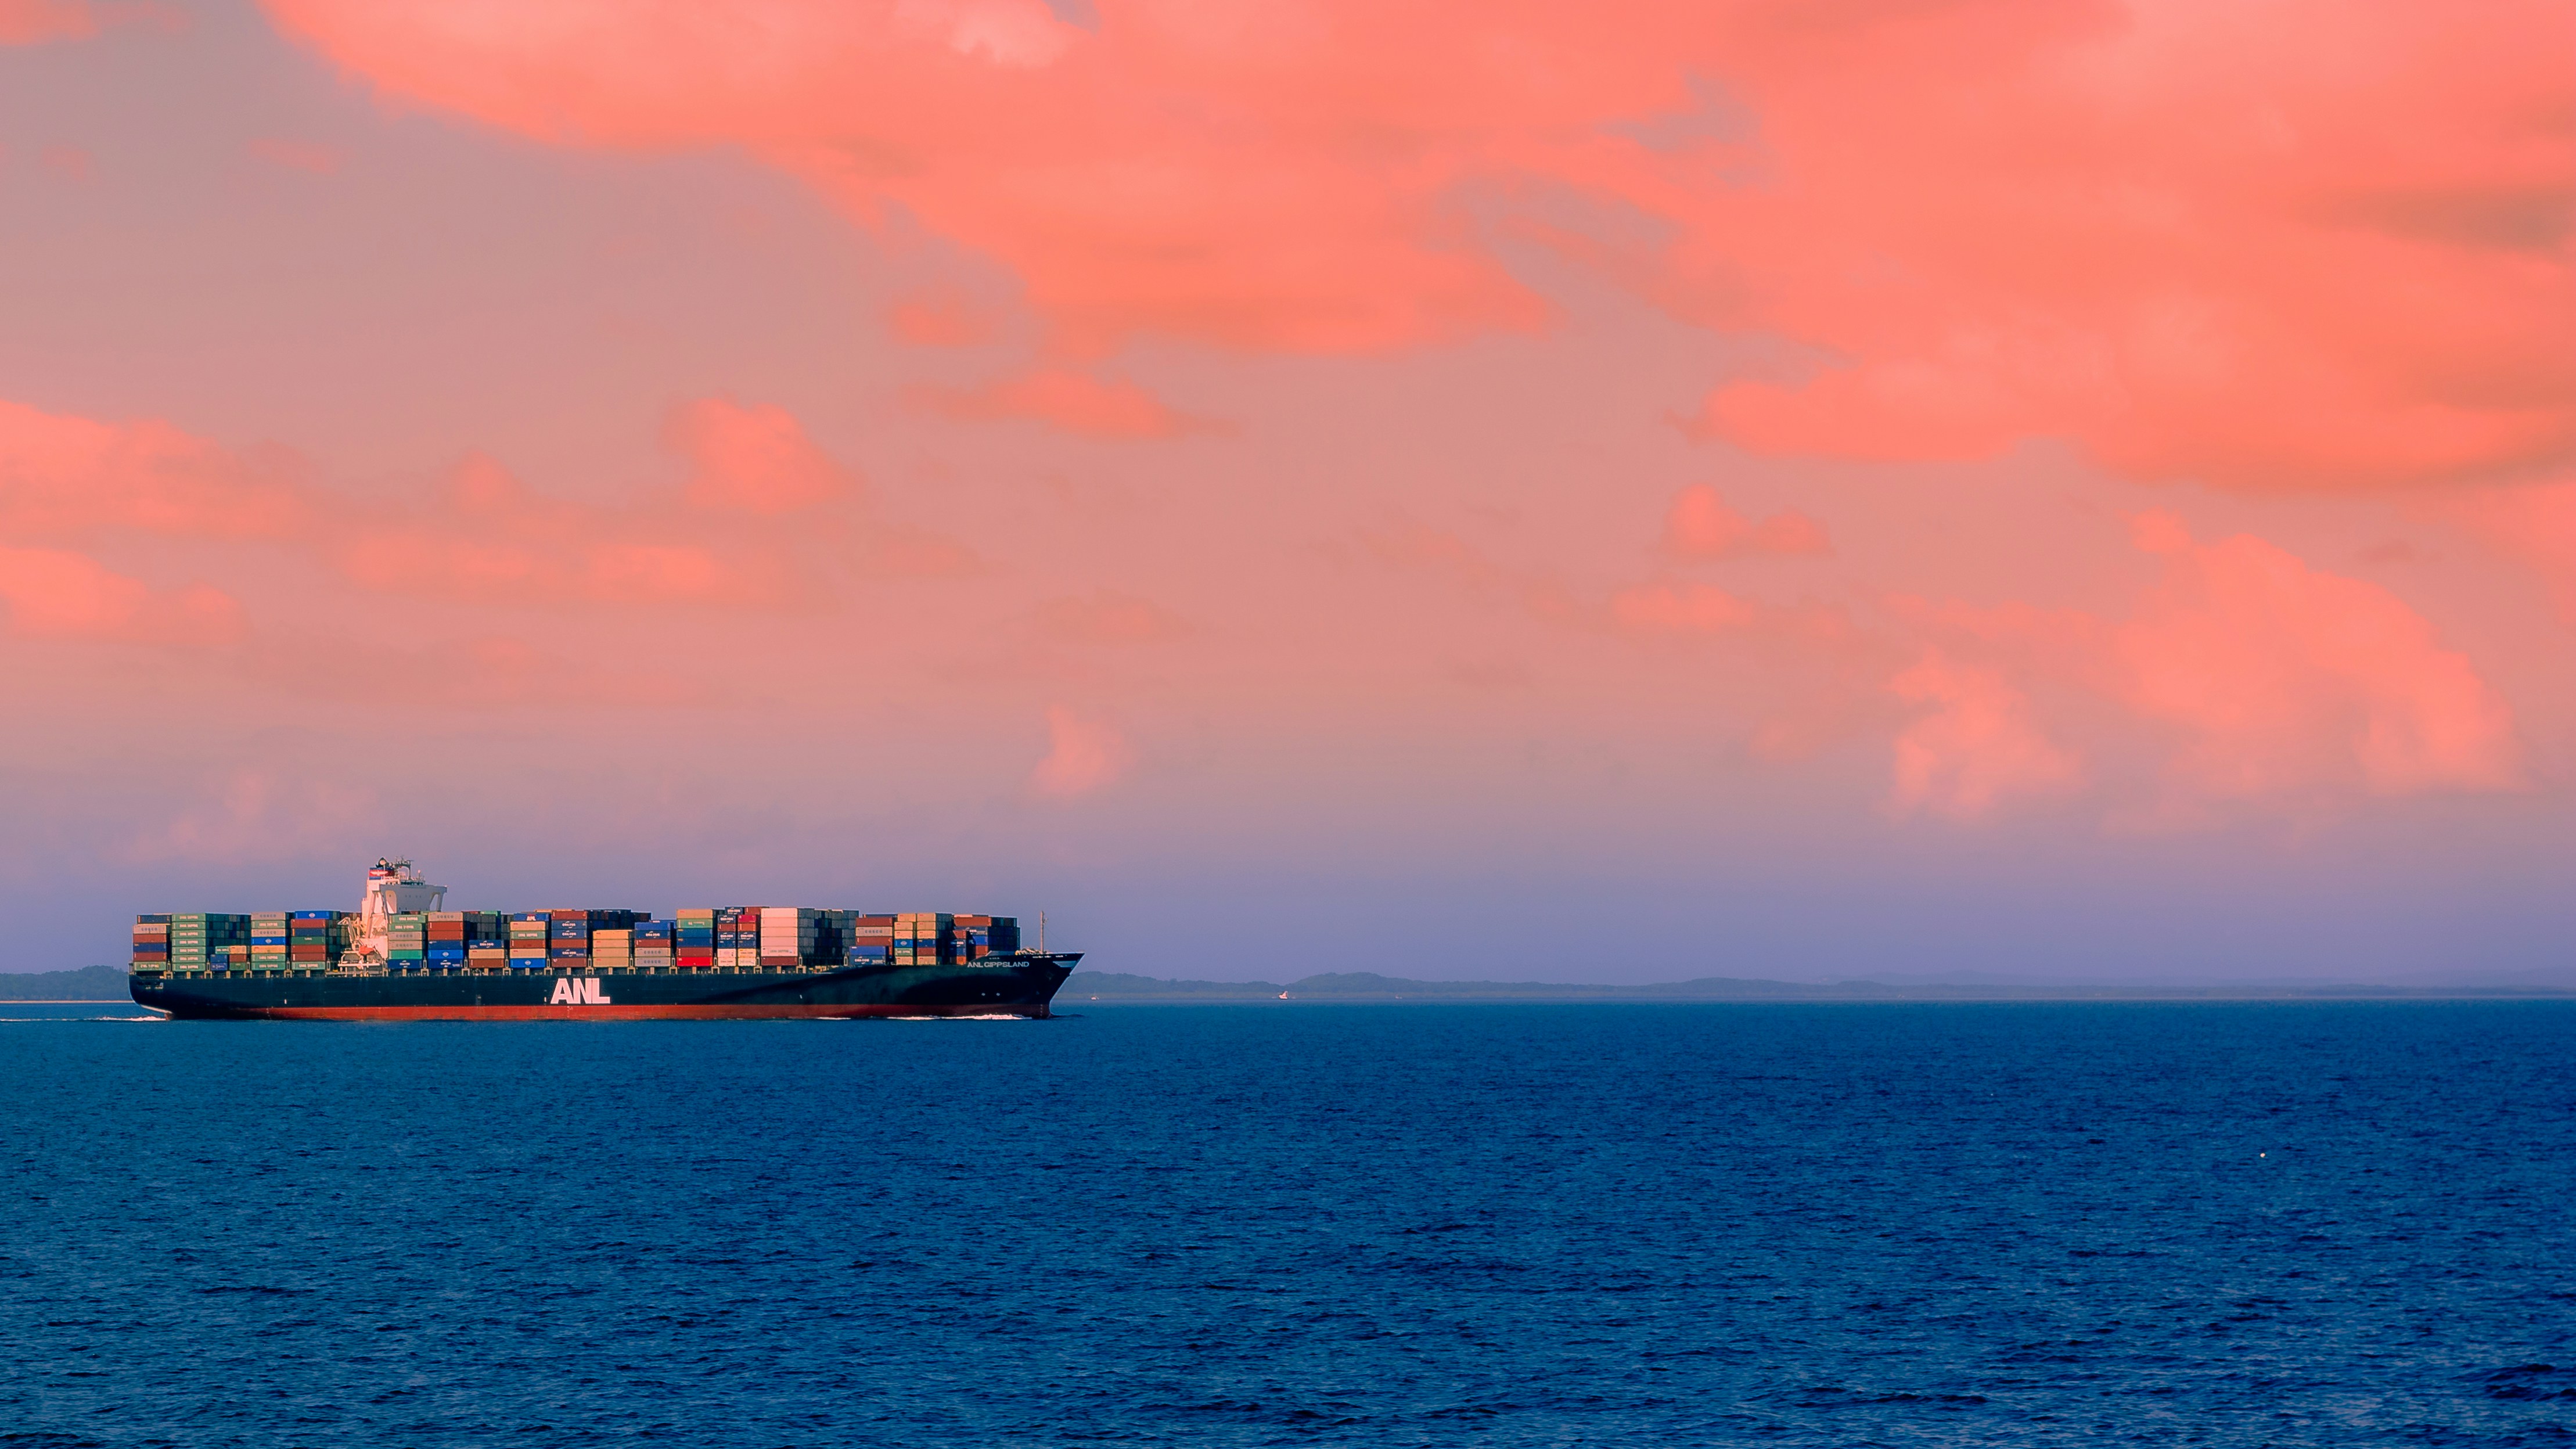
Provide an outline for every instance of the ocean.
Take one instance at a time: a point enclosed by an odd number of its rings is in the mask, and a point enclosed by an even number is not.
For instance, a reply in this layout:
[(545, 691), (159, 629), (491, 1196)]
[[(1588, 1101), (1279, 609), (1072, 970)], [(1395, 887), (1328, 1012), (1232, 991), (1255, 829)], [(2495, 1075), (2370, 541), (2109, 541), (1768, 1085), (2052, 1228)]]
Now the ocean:
[(2576, 1428), (2576, 1002), (1080, 1006), (1060, 1020), (390, 1025), (157, 1022), (101, 1006), (0, 1006), (11, 1116), (0, 1174), (0, 1445), (1509, 1445), (2566, 1444)]

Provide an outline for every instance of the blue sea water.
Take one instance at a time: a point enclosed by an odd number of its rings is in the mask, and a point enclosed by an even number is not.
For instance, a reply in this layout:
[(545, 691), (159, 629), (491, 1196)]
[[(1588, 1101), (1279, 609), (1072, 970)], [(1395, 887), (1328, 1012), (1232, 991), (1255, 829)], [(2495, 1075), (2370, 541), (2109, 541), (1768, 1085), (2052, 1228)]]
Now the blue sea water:
[(2576, 1003), (2319, 1004), (1086, 1006), (1057, 1021), (443, 1025), (227, 1024), (97, 1019), (114, 1008), (0, 1004), (11, 1117), (0, 1171), (0, 1445), (1217, 1444), (1221, 1445), (2560, 1444), (2576, 1430)]

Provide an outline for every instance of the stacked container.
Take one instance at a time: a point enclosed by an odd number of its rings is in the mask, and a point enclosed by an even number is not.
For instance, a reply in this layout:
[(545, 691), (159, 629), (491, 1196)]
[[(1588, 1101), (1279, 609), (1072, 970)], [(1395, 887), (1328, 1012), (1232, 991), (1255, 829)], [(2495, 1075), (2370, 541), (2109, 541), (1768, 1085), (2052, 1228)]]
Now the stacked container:
[(890, 914), (870, 914), (852, 913), (844, 958), (849, 966), (883, 965), (892, 962), (896, 917)]
[(497, 913), (481, 913), (484, 919), (473, 927), (475, 933), (467, 944), (467, 965), (478, 972), (508, 970), (510, 944), (507, 919)]
[(899, 965), (937, 965), (953, 960), (954, 916), (948, 913), (898, 913), (895, 918), (893, 937), (893, 961)]
[(761, 909), (757, 919), (757, 965), (763, 970), (790, 969), (812, 964), (820, 945), (822, 912), (809, 908), (777, 907)]
[(757, 964), (758, 907), (717, 908), (714, 914), (717, 970), (748, 970)]
[(606, 928), (593, 930), (590, 934), (591, 964), (596, 970), (618, 972), (632, 970), (632, 929)]
[(712, 969), (716, 964), (716, 911), (711, 908), (691, 908), (675, 911), (672, 925), (674, 964), (681, 969)]
[(513, 969), (531, 970), (544, 968), (549, 957), (551, 917), (547, 912), (516, 913), (511, 917), (508, 941), (509, 966)]
[(168, 970), (170, 951), (170, 917), (166, 914), (139, 914), (133, 929), (132, 940), (131, 970), (137, 972), (158, 973)]
[(301, 972), (327, 970), (347, 944), (345, 913), (331, 910), (309, 910), (288, 912), (288, 962), (290, 969)]
[(227, 969), (231, 963), (227, 948), (237, 945), (248, 948), (249, 917), (222, 913), (174, 913), (168, 919), (169, 967), (181, 971)]
[(388, 967), (399, 970), (420, 969), (426, 966), (427, 918), (426, 913), (402, 912), (388, 917), (386, 954)]
[(559, 909), (548, 912), (548, 964), (556, 969), (582, 969), (588, 966), (590, 959), (591, 912), (579, 909)]
[(1016, 918), (974, 914), (959, 914), (953, 918), (955, 959), (962, 961), (980, 960), (994, 953), (1016, 951), (1020, 945)]
[(838, 969), (844, 964), (852, 927), (859, 913), (843, 909), (821, 909), (816, 912), (815, 942), (805, 955), (804, 964), (813, 969)]
[(639, 970), (668, 971), (675, 966), (674, 937), (674, 923), (667, 921), (639, 921), (632, 929), (634, 967)]
[(459, 970), (467, 964), (468, 942), (471, 932), (468, 913), (461, 911), (428, 912), (425, 933), (425, 964), (434, 970)]
[(170, 970), (179, 971), (201, 971), (207, 969), (206, 952), (206, 916), (202, 913), (174, 913), (169, 916), (167, 940)]
[(249, 968), (256, 971), (270, 972), (288, 970), (289, 931), (287, 912), (251, 913), (248, 942)]

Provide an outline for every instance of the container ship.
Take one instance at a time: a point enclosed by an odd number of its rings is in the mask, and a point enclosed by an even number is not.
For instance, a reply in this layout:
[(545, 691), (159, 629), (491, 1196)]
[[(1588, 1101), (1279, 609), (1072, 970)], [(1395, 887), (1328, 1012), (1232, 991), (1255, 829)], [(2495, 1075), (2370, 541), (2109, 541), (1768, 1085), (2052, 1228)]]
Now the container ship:
[(372, 1020), (707, 1019), (1011, 1015), (1042, 1018), (1081, 954), (1023, 949), (1013, 917), (930, 912), (881, 914), (824, 908), (752, 906), (677, 910), (661, 921), (637, 910), (561, 909), (512, 913), (444, 910), (446, 888), (424, 882), (408, 859), (380, 859), (370, 871), (358, 911), (145, 914), (135, 923), (129, 991), (138, 1005), (176, 1017)]

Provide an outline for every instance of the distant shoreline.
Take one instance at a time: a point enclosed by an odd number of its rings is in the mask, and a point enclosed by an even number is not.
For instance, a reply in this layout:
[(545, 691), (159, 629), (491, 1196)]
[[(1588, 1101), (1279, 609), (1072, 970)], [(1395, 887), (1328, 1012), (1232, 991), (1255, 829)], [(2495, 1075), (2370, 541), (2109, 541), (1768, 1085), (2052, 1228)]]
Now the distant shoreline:
[(1800, 983), (1756, 979), (1704, 978), (1677, 982), (1622, 986), (1519, 982), (1437, 982), (1385, 977), (1372, 973), (1332, 973), (1287, 983), (1166, 980), (1118, 973), (1076, 972), (1058, 993), (1055, 1003), (1246, 1004), (1297, 1002), (1477, 1001), (1678, 1003), (1701, 1002), (2103, 1002), (2455, 1000), (2576, 1000), (2576, 989), (2535, 983), (2470, 986), (2411, 987), (2350, 983), (2242, 983), (2194, 987), (1874, 982)]
[(127, 988), (127, 973), (119, 968), (102, 964), (69, 970), (0, 973), (0, 1002), (23, 1004), (89, 1004), (131, 1001)]
[(2216, 992), (2193, 994), (2133, 992), (2084, 995), (2036, 992), (2019, 995), (1969, 994), (1788, 995), (1727, 997), (1610, 993), (1554, 996), (1535, 993), (1470, 995), (1429, 992), (1419, 994), (1250, 996), (1086, 994), (1078, 998), (1059, 994), (1052, 1003), (1058, 1013), (1075, 1006), (1265, 1006), (1418, 1004), (1681, 1005), (2214, 1004), (2517, 1002), (2576, 1001), (2576, 991), (2394, 990), (2356, 993)]

